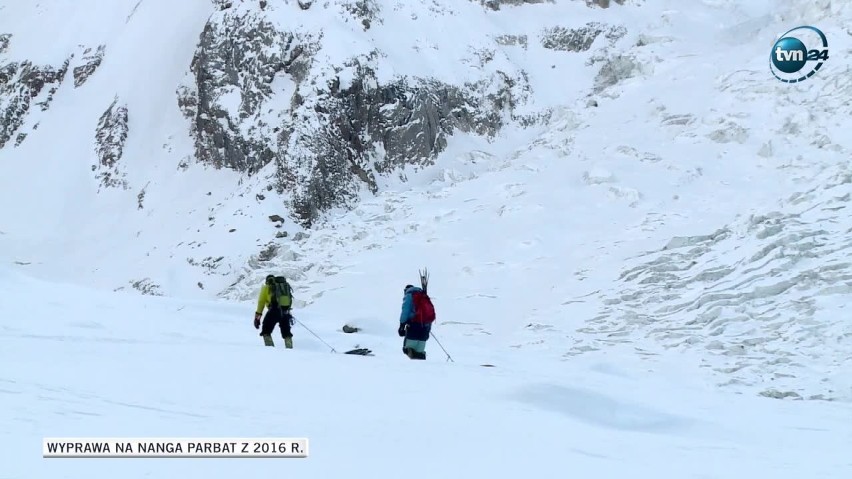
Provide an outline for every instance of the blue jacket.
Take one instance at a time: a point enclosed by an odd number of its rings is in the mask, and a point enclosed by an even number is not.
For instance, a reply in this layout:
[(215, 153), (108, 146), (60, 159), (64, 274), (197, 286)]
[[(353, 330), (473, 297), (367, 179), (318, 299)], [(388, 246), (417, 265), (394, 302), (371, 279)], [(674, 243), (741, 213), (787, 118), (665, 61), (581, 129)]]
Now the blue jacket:
[(422, 288), (414, 286), (414, 287), (409, 288), (405, 291), (400, 318), (400, 323), (403, 324), (409, 321), (413, 317), (414, 313), (413, 301), (411, 293), (416, 292), (423, 292)]

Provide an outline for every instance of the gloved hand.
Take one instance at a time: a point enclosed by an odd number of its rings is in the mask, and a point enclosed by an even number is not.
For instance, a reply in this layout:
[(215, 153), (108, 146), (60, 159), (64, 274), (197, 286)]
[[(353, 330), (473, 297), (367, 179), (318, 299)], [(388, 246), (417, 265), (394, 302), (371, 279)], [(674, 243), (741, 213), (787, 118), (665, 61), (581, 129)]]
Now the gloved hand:
[(400, 337), (404, 337), (406, 333), (406, 326), (408, 326), (404, 323), (402, 323), (399, 328), (398, 330), (398, 334)]
[(255, 313), (254, 322), (254, 326), (256, 329), (260, 329), (261, 313)]
[(290, 326), (293, 326), (295, 323), (295, 318), (291, 315), (289, 319)]

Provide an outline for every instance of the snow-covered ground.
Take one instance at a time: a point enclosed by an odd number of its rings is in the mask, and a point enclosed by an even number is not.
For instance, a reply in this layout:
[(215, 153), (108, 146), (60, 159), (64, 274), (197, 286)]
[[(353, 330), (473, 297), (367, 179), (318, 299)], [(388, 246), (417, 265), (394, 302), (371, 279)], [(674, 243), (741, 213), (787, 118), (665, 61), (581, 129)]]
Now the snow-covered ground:
[[(381, 179), (380, 190), (352, 211), (336, 211), (310, 232), (290, 227), (284, 239), (267, 216), (282, 213), (273, 201), (255, 201), (264, 181), (195, 164), (177, 169), (192, 147), (176, 105), (175, 89), (186, 73), (199, 29), (212, 10), (208, 1), (114, 1), (96, 17), (40, 4), (0, 1), (0, 33), (15, 33), (6, 58), (49, 63), (65, 59), (67, 45), (106, 43), (112, 55), (80, 90), (60, 92), (21, 147), (0, 149), (0, 425), (0, 479), (113, 475), (132, 477), (291, 475), (299, 477), (433, 477), (547, 475), (655, 478), (851, 477), (852, 326), (849, 320), (852, 174), (849, 129), (852, 107), (850, 5), (824, 1), (660, 1), (584, 11), (582, 19), (623, 24), (629, 32), (617, 48), (602, 39), (587, 53), (543, 51), (537, 36), (538, 23), (559, 24), (584, 2), (532, 5), (492, 12), (459, 5), (457, 15), (494, 34), (529, 34), (528, 48), (505, 46), (498, 59), (528, 72), (533, 87), (531, 111), (551, 114), (548, 125), (504, 130), (494, 142), (457, 134), (434, 166)], [(288, 460), (42, 460), (37, 450), (43, 436), (170, 436), (305, 436), (311, 439), (312, 458)], [(340, 351), (360, 345), (377, 351), (375, 358), (334, 354), (298, 324), (294, 351), (264, 348), (250, 323), (259, 281), (269, 272), (287, 273), (297, 291), (297, 318)], [(145, 186), (144, 209), (137, 208), (137, 190), (96, 192), (91, 174), (93, 125), (117, 93), (130, 102), (132, 133), (126, 152), (128, 178), (137, 187)], [(430, 341), (428, 362), (411, 362), (402, 356), (395, 331), (402, 290), (427, 265), (439, 318), (434, 332), (456, 362), (447, 362), (438, 344)], [(772, 79), (767, 59), (774, 36), (801, 23), (814, 23), (827, 33), (834, 56), (816, 76), (799, 86)], [(440, 30), (430, 68), (445, 55), (458, 61), (476, 41), (467, 29), (437, 29), (451, 3), (435, 0), (385, 10), (418, 18), (406, 42)], [(599, 66), (620, 54), (630, 75), (598, 92), (593, 78)], [(390, 42), (394, 22), (374, 27), (370, 42)], [(94, 28), (47, 28), (73, 17)], [(465, 78), (447, 62), (437, 73), (447, 80)], [(135, 287), (171, 297), (140, 297), (127, 293)], [(346, 322), (363, 328), (350, 336), (339, 331)], [(46, 28), (55, 32), (50, 43), (36, 33)], [(416, 61), (396, 66), (416, 70)], [(151, 36), (153, 22), (164, 33)]]
[[(403, 470), (406, 477), (503, 477), (568, 475), (572, 477), (701, 478), (846, 478), (852, 468), (847, 446), (852, 438), (849, 404), (818, 401), (782, 401), (751, 396), (732, 396), (697, 379), (688, 368), (674, 364), (651, 369), (624, 356), (580, 358), (553, 367), (531, 358), (502, 361), (494, 368), (480, 367), (477, 359), (492, 354), (474, 341), (461, 346), (460, 338), (451, 328), (441, 328), (442, 339), (456, 346), (454, 362), (445, 362), (439, 348), (430, 345), (431, 360), (412, 362), (398, 352), (399, 338), (385, 325), (366, 325), (361, 342), (375, 349), (376, 357), (334, 354), (297, 324), (294, 350), (261, 347), (243, 307), (221, 303), (138, 297), (41, 282), (4, 270), (0, 279), (2, 303), (0, 394), (0, 456), (3, 479), (110, 477), (142, 478), (149, 477), (397, 477)], [(41, 459), (41, 438), (54, 437), (308, 437), (312, 453), (305, 459)], [(355, 344), (323, 317), (305, 312), (299, 320), (341, 352)]]

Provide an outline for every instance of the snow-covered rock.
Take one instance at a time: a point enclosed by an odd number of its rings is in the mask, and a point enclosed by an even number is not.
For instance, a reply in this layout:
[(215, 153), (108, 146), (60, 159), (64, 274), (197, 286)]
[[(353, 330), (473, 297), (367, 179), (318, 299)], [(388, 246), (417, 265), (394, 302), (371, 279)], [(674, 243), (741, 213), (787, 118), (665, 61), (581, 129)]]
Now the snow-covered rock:
[[(367, 44), (342, 55), (336, 43), (339, 39), (315, 28), (306, 28), (303, 21), (324, 19), (331, 15), (357, 21), (349, 35), (362, 35), (378, 20), (384, 25), (399, 22), (402, 12), (384, 12), (377, 1), (337, 1), (298, 11), (278, 4), (258, 9), (254, 2), (227, 2), (207, 22), (191, 67), (191, 82), (179, 88), (179, 103), (193, 126), (197, 160), (217, 166), (232, 168), (251, 174), (270, 166), (273, 172), (269, 183), (278, 193), (291, 195), (290, 210), (302, 225), (309, 226), (324, 212), (339, 206), (351, 206), (362, 190), (377, 192), (377, 175), (386, 175), (407, 165), (428, 165), (446, 148), (448, 138), (458, 131), (492, 138), (504, 124), (505, 118), (530, 90), (523, 71), (511, 65), (489, 67), (496, 53), (493, 47), (476, 54), (482, 73), (464, 83), (454, 84), (430, 77), (427, 70), (418, 75), (388, 75), (383, 46)], [(422, 55), (414, 44), (410, 56)]]
[(117, 96), (99, 119), (95, 135), (95, 151), (97, 155), (97, 164), (92, 166), (92, 171), (98, 171), (97, 178), (103, 187), (122, 187), (127, 188), (127, 184), (122, 178), (121, 168), (119, 164), (124, 150), (129, 131), (129, 115), (126, 105), (119, 103)]
[(36, 65), (28, 61), (0, 63), (0, 120), (0, 148), (10, 145), (11, 139), (15, 139), (14, 146), (18, 146), (27, 136), (27, 131), (20, 131), (22, 127), (28, 120), (36, 126), (39, 114), (48, 110), (56, 92), (63, 81), (69, 65), (68, 61), (57, 66), (45, 65)]

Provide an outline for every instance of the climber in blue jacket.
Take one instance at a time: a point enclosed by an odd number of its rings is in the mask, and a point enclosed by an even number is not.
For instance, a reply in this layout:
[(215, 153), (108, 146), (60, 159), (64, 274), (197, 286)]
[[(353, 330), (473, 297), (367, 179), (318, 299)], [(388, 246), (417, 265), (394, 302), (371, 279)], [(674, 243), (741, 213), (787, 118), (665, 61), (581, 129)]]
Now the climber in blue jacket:
[(425, 359), (425, 347), (431, 332), (431, 326), (435, 319), (435, 311), (430, 298), (423, 289), (409, 284), (405, 286), (402, 308), (399, 321), (400, 325), (398, 331), (399, 336), (405, 338), (403, 345), (403, 353), (413, 359)]

